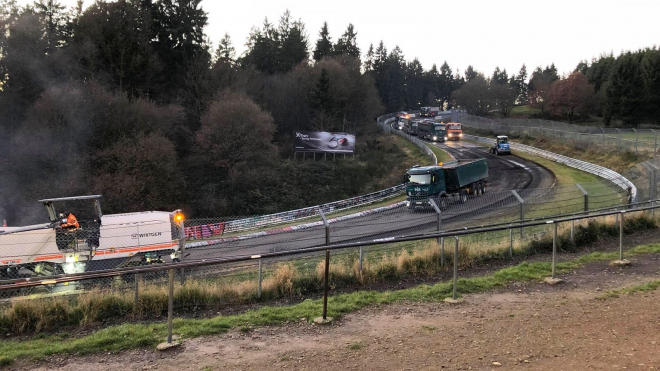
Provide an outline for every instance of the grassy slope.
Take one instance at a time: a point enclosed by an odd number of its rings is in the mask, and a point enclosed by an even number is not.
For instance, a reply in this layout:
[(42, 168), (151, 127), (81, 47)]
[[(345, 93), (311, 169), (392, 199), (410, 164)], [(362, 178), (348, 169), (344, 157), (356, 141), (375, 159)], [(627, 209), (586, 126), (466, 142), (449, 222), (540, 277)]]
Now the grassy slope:
[(436, 146), (432, 144), (429, 144), (428, 147), (433, 151), (436, 156), (438, 160), (438, 162), (449, 162), (454, 160), (447, 152)]
[[(636, 154), (628, 151), (622, 152), (607, 150), (603, 150), (598, 146), (594, 146), (587, 148), (573, 146), (569, 141), (565, 142), (544, 138), (520, 138), (512, 136), (510, 138), (517, 142), (546, 150), (606, 167), (620, 173), (622, 173), (638, 164), (652, 157), (649, 153), (644, 153)], [(465, 127), (464, 131), (469, 134), (478, 135), (488, 137), (494, 137), (493, 133), (483, 130)]]
[[(7, 365), (19, 357), (41, 358), (53, 354), (82, 354), (104, 351), (117, 351), (139, 347), (154, 346), (166, 338), (166, 324), (125, 324), (111, 327), (77, 339), (68, 339), (66, 335), (44, 337), (26, 341), (3, 341), (0, 345), (0, 365)], [(220, 316), (210, 319), (178, 319), (174, 321), (174, 332), (186, 338), (222, 333), (231, 328), (247, 328), (254, 326), (274, 325), (289, 321), (310, 320), (321, 314), (322, 300), (306, 300), (293, 306), (273, 307), (265, 307), (238, 315)], [(431, 285), (423, 285), (413, 288), (395, 291), (378, 292), (374, 291), (359, 291), (348, 294), (342, 294), (331, 297), (328, 305), (329, 315), (336, 317), (375, 304), (386, 304), (405, 300), (424, 301), (438, 301), (450, 296), (452, 291), (451, 282), (442, 282)], [(491, 275), (459, 279), (458, 284), (460, 293), (470, 293), (481, 292), (515, 282), (537, 280), (550, 274), (551, 270), (551, 262), (524, 263), (500, 270)], [(557, 269), (560, 274), (569, 272), (587, 263), (617, 259), (618, 253), (602, 253), (598, 252), (585, 255), (579, 258), (558, 264)], [(635, 247), (626, 254), (635, 255), (660, 252), (660, 243)]]

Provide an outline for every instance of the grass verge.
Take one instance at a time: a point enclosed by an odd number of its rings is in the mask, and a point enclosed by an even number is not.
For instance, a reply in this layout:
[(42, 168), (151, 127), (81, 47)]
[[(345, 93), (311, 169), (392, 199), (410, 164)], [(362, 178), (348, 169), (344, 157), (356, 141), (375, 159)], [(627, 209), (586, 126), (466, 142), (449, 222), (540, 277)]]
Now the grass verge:
[[(87, 336), (75, 338), (64, 332), (54, 336), (38, 335), (26, 341), (6, 340), (0, 343), (0, 364), (6, 365), (21, 357), (39, 359), (54, 354), (86, 354), (94, 352), (114, 352), (128, 349), (154, 346), (165, 339), (167, 329), (164, 323), (153, 324), (127, 323), (101, 330)], [(175, 319), (174, 332), (186, 338), (223, 333), (232, 328), (275, 325), (304, 318), (309, 321), (321, 314), (322, 300), (308, 299), (298, 304), (287, 306), (266, 306), (240, 314), (223, 316), (207, 319)], [(450, 296), (452, 292), (451, 282), (442, 282), (394, 291), (358, 291), (329, 297), (328, 314), (333, 317), (338, 317), (371, 305), (386, 304), (404, 301), (438, 301)], [(541, 279), (551, 273), (551, 262), (524, 262), (517, 265), (499, 270), (491, 275), (458, 279), (459, 292), (464, 294), (481, 292), (515, 282)], [(32, 318), (31, 314), (56, 320), (58, 314), (70, 311), (65, 302), (59, 300), (31, 301), (15, 304), (0, 317), (0, 327), (5, 332), (22, 322), (38, 321), (39, 317)], [(132, 299), (124, 300), (117, 294), (104, 296), (90, 295), (87, 301), (77, 307), (78, 315), (77, 320), (92, 321), (100, 319), (89, 317), (101, 309), (125, 316), (130, 312)], [(428, 250), (426, 254), (402, 252), (395, 261), (390, 258), (379, 267), (395, 274), (400, 269), (411, 272), (437, 269), (439, 257)], [(611, 226), (591, 223), (589, 228), (578, 229), (575, 245), (571, 244), (566, 236), (560, 237), (559, 246), (566, 250), (581, 244), (589, 244), (603, 232), (615, 233), (616, 229)], [(566, 273), (588, 263), (617, 259), (618, 253), (595, 252), (557, 264), (558, 273)], [(208, 297), (209, 293), (203, 291), (207, 285), (199, 284), (177, 288), (175, 300), (179, 308), (185, 303), (190, 304)], [(294, 281), (303, 282), (287, 264), (290, 273), (280, 273), (279, 284), (275, 283), (274, 288), (290, 292), (296, 288)], [(551, 249), (552, 240), (536, 241), (516, 253), (530, 254)], [(635, 247), (626, 252), (626, 257), (650, 253), (660, 253), (660, 243)], [(643, 216), (636, 219), (627, 218), (625, 228), (629, 231), (649, 227), (650, 220)], [(158, 301), (161, 312), (165, 307), (166, 296), (147, 291), (142, 294), (142, 299)], [(474, 264), (476, 259), (501, 258), (500, 254), (491, 252), (491, 256), (465, 254), (471, 258), (468, 264)], [(344, 274), (351, 275), (348, 269), (331, 269), (331, 279), (337, 280)], [(379, 270), (367, 268), (373, 275)]]
[(455, 159), (445, 151), (432, 143), (427, 144), (427, 145), (433, 152), (436, 156), (438, 160), (438, 162), (443, 162), (443, 163), (452, 161)]
[[(637, 164), (646, 160), (653, 158), (652, 153), (642, 152), (636, 155), (634, 151), (620, 151), (608, 150), (598, 145), (587, 146), (586, 148), (582, 145), (574, 145), (570, 140), (560, 141), (556, 139), (547, 137), (532, 137), (525, 135), (510, 135), (509, 138), (519, 143), (539, 148), (556, 153), (602, 166), (613, 170), (620, 173), (632, 168)], [(468, 134), (490, 137), (494, 137), (496, 133), (486, 130), (464, 127), (464, 131)]]
[(645, 292), (657, 290), (660, 286), (660, 281), (651, 281), (644, 284), (630, 287), (618, 290), (609, 291), (603, 295), (597, 298), (602, 299), (617, 298), (621, 296), (619, 295), (626, 294), (632, 294), (640, 292)]

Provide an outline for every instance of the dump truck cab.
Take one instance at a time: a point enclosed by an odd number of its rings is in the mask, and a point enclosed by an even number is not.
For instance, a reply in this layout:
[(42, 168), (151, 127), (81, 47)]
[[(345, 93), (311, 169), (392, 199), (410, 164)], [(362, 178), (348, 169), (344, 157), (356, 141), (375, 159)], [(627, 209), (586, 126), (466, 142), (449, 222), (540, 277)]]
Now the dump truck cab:
[(434, 122), (433, 120), (428, 119), (419, 123), (418, 128), (418, 136), (424, 139), (435, 142), (443, 142), (447, 140), (445, 125), (441, 123)]
[(462, 131), (462, 127), (460, 123), (450, 122), (445, 124), (447, 133), (448, 140), (453, 140), (457, 141), (462, 139), (463, 135)]
[(416, 165), (405, 173), (404, 183), (406, 184), (406, 194), (411, 198), (419, 198), (442, 194), (446, 192), (444, 172), (442, 166), (429, 166), (421, 167)]
[(442, 209), (452, 202), (466, 203), (468, 196), (479, 196), (485, 194), (488, 174), (488, 166), (485, 159), (472, 159), (470, 160), (459, 160), (437, 165), (421, 167), (417, 165), (407, 171), (404, 177), (404, 182), (406, 186), (407, 206), (411, 209), (431, 207), (429, 199), (434, 199), (437, 205)]
[(511, 154), (510, 144), (509, 143), (508, 138), (509, 137), (500, 135), (496, 137), (496, 141), (495, 146), (491, 147), (490, 152), (495, 155), (506, 154)]

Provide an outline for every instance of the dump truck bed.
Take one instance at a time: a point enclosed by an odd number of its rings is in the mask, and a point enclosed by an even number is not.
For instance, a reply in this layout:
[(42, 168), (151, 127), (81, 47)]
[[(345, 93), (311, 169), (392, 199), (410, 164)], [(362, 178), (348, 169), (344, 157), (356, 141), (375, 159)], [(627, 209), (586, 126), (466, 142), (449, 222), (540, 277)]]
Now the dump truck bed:
[(461, 160), (443, 165), (444, 172), (445, 176), (446, 188), (448, 192), (454, 192), (471, 184), (487, 178), (488, 176), (488, 167), (485, 159), (476, 159), (474, 160)]

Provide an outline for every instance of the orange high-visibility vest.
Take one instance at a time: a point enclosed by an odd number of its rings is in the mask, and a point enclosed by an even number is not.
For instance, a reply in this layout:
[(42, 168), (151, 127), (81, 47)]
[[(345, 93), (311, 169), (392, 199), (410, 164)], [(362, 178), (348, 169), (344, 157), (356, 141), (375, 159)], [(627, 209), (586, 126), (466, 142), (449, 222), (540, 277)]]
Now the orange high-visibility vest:
[(70, 213), (67, 218), (67, 219), (66, 223), (61, 226), (65, 228), (70, 227), (72, 227), (79, 228), (79, 224), (76, 217), (72, 214)]

